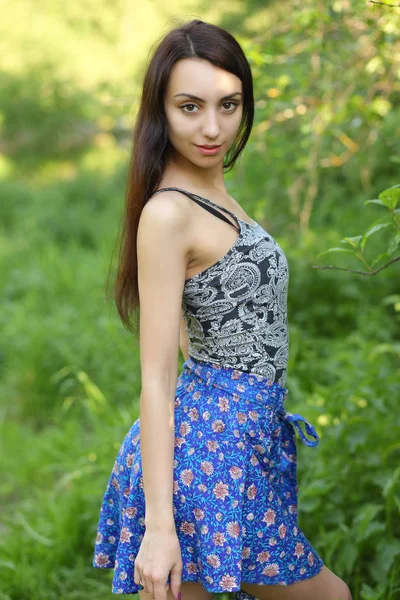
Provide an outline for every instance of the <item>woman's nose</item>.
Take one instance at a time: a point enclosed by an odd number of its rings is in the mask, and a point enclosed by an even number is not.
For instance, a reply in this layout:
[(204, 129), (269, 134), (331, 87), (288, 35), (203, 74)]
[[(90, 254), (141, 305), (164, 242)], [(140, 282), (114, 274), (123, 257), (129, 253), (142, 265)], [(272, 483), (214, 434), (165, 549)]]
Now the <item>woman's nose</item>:
[(205, 112), (202, 130), (203, 135), (207, 137), (213, 138), (219, 136), (220, 128), (218, 120), (218, 115), (216, 115), (214, 111)]

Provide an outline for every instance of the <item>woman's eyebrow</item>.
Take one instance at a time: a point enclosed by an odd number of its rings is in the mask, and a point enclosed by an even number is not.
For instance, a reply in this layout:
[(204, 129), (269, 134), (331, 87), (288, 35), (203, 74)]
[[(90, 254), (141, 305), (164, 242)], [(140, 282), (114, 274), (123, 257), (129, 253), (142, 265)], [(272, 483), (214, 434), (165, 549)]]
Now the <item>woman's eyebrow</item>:
[[(174, 97), (181, 96), (185, 96), (191, 99), (196, 100), (201, 102), (205, 102), (206, 101), (192, 94), (186, 93), (179, 93), (174, 96)], [(222, 97), (221, 100), (226, 100), (238, 95), (242, 96), (242, 92), (237, 91)]]

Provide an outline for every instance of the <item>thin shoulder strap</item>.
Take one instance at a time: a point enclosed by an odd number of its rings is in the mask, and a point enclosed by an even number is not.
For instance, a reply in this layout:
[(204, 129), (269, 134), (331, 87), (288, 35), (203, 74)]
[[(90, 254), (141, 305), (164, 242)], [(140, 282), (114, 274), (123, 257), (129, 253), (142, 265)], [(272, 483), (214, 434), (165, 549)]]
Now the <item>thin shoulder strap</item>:
[[(187, 196), (195, 202), (216, 216), (233, 226), (236, 230), (240, 232), (240, 228), (239, 224), (238, 219), (234, 213), (212, 201), (207, 198), (198, 195), (187, 191), (180, 188), (172, 187), (164, 187), (156, 191), (153, 195), (158, 193), (162, 191), (172, 190), (181, 192)], [(216, 207), (231, 215), (235, 220), (236, 223), (233, 223), (217, 210), (214, 208)], [(202, 201), (209, 205), (205, 206)]]

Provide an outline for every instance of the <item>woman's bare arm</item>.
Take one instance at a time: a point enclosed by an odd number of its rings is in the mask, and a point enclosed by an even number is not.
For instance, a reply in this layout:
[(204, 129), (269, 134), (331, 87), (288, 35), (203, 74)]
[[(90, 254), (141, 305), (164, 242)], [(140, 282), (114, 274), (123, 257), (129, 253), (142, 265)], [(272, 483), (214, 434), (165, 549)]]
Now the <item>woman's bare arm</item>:
[(147, 529), (174, 529), (173, 502), (174, 417), (174, 404), (177, 381), (182, 297), (189, 252), (189, 213), (182, 202), (164, 192), (161, 196), (154, 197), (144, 206), (139, 223), (137, 247), (138, 253), (138, 273), (140, 308), (140, 354), (141, 374), (140, 419), (140, 441), (145, 499), (145, 524)]

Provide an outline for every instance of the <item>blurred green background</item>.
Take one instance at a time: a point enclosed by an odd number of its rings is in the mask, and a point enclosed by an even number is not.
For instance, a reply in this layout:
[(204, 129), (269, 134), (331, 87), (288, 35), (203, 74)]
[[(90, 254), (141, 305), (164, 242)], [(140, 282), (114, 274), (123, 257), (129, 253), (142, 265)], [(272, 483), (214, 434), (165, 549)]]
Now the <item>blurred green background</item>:
[[(110, 0), (3, 0), (0, 4), (0, 276), (1, 298), (0, 327), (0, 600), (110, 600), (112, 571), (93, 569), (91, 563), (100, 502), (119, 445), (139, 411), (140, 378), (138, 341), (122, 327), (115, 309), (105, 302), (105, 281), (124, 200), (132, 126), (145, 63), (152, 46), (172, 27), (196, 17), (225, 27), (238, 38), (248, 56), (255, 80), (256, 116), (252, 135), (241, 158), (226, 178), (229, 193), (280, 242), (289, 260), (290, 359), (287, 382), (289, 411), (304, 413), (317, 428), (322, 440), (314, 451), (299, 444), (299, 524), (329, 567), (349, 584), (355, 600), (395, 600), (400, 598), (400, 319), (399, 262), (369, 277), (332, 269), (323, 270), (312, 267), (328, 261), (317, 256), (345, 236), (358, 236), (379, 214), (380, 207), (363, 203), (400, 182), (400, 9), (356, 0), (217, 1)], [(386, 249), (388, 233), (384, 228), (371, 238), (365, 251), (372, 257)], [(329, 263), (351, 269), (360, 267), (351, 255), (329, 255)]]

